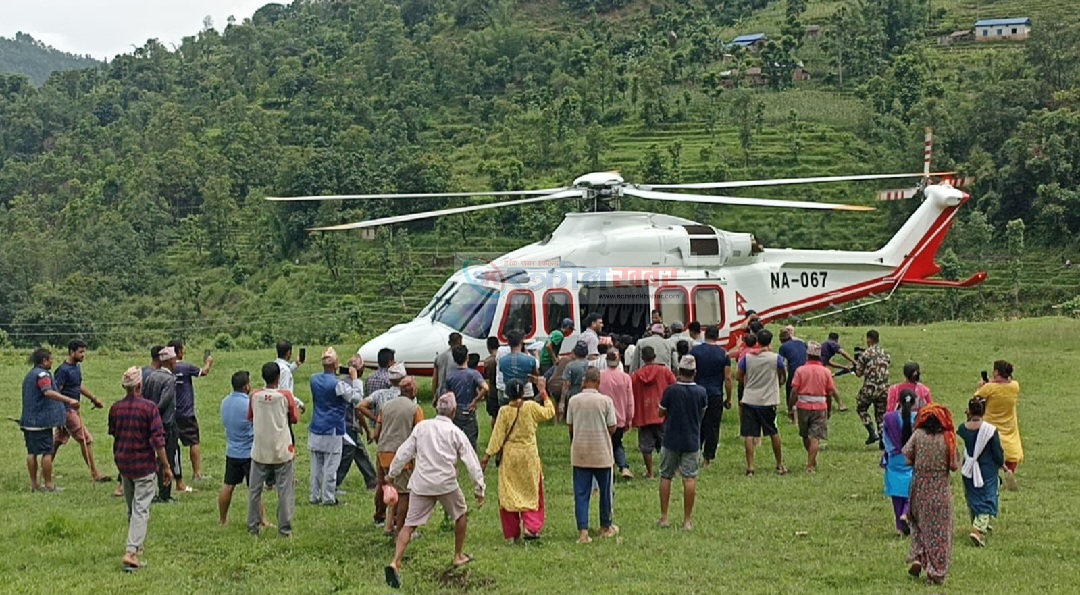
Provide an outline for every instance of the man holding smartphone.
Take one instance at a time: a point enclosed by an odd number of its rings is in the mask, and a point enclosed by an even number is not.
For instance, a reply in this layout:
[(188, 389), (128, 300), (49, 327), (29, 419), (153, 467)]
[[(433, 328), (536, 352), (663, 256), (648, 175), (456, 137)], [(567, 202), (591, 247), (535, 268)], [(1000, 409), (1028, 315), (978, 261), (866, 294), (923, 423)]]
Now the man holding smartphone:
[(300, 357), (292, 362), (292, 355), (293, 345), (288, 340), (282, 340), (277, 343), (276, 349), (277, 353), (277, 358), (275, 361), (281, 370), (279, 378), (278, 385), (282, 390), (286, 390), (293, 394), (294, 401), (301, 412), (305, 410), (305, 404), (295, 396), (294, 385), (294, 373), (300, 365), (304, 363), (306, 359), (306, 349), (301, 348), (300, 353)]
[[(200, 432), (196, 414), (193, 378), (209, 375), (213, 361), (208, 350), (205, 354), (204, 366), (200, 368), (183, 361), (185, 350), (182, 340), (172, 340), (167, 345), (175, 350), (176, 362), (173, 372), (176, 379), (176, 429), (180, 445), (189, 447), (193, 478), (196, 482), (205, 479), (201, 470)], [(195, 490), (184, 484), (182, 475), (176, 474), (177, 490), (182, 493), (189, 493)]]

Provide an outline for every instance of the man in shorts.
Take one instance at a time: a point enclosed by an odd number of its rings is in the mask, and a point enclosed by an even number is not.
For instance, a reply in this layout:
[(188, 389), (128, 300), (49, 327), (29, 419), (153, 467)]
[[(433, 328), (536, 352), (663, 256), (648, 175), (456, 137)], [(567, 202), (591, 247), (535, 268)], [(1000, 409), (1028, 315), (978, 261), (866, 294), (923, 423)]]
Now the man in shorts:
[[(52, 367), (52, 356), (50, 350), (38, 348), (31, 356), (32, 368), (24, 378), (22, 389), (22, 409), (19, 424), (24, 436), (27, 452), (27, 469), (30, 477), (32, 491), (58, 492), (52, 480), (54, 448), (53, 430), (64, 423), (66, 406), (71, 409), (78, 410), (80, 401), (64, 396), (56, 390), (50, 371)], [(39, 456), (42, 482), (38, 481)]]
[(427, 523), (437, 502), (442, 504), (445, 512), (454, 523), (455, 539), (455, 551), (452, 564), (455, 570), (473, 561), (463, 550), (467, 531), (467, 505), (457, 479), (457, 462), (463, 461), (475, 486), (474, 494), (480, 508), (484, 505), (485, 489), (484, 474), (476, 454), (465, 434), (451, 422), (458, 408), (454, 394), (443, 394), (436, 402), (437, 418), (420, 422), (415, 426), (394, 457), (385, 478), (386, 483), (395, 483), (407, 465), (416, 463), (407, 485), (411, 494), (404, 526), (397, 535), (394, 559), (385, 569), (385, 576), (388, 586), (400, 589), (400, 570), (404, 555), (416, 528)]
[(696, 359), (693, 355), (682, 356), (678, 363), (678, 382), (665, 388), (659, 407), (659, 415), (666, 419), (667, 427), (663, 436), (660, 467), (660, 502), (661, 514), (658, 526), (665, 529), (669, 526), (668, 513), (672, 481), (677, 469), (682, 476), (684, 493), (683, 500), (684, 506), (683, 529), (690, 531), (693, 527), (691, 518), (696, 496), (696, 478), (699, 468), (701, 440), (701, 425), (708, 402), (707, 390), (694, 382), (696, 371)]
[(771, 331), (763, 329), (756, 333), (758, 351), (748, 353), (740, 359), (737, 372), (738, 380), (744, 384), (744, 392), (741, 404), (740, 433), (744, 439), (746, 456), (746, 476), (753, 477), (754, 470), (755, 439), (762, 436), (770, 437), (778, 474), (785, 475), (788, 471), (783, 463), (781, 442), (776, 424), (776, 412), (780, 402), (780, 387), (786, 384), (786, 371), (784, 359), (769, 348), (773, 338)]
[(796, 409), (799, 432), (808, 455), (806, 473), (816, 473), (817, 457), (820, 441), (828, 438), (828, 421), (832, 411), (832, 404), (836, 397), (836, 389), (832, 374), (821, 362), (821, 347), (819, 343), (812, 341), (807, 344), (807, 362), (796, 371), (790, 385), (791, 391), (788, 397), (788, 409)]
[[(399, 448), (408, 438), (416, 425), (424, 419), (423, 409), (416, 403), (417, 387), (415, 379), (411, 376), (405, 376), (399, 384), (400, 395), (384, 404), (378, 413), (374, 437), (377, 443), (377, 453), (378, 463), (382, 473), (383, 483), (386, 483), (387, 474)], [(387, 505), (384, 534), (389, 536), (399, 532), (404, 523), (410, 495), (409, 482), (412, 469), (412, 464), (406, 464), (395, 476), (397, 479), (391, 483), (399, 491), (399, 502), (395, 505)], [(382, 497), (382, 490), (377, 490), (377, 496)]]
[[(219, 512), (219, 525), (225, 526), (235, 487), (241, 483), (247, 484), (251, 466), (251, 452), (253, 444), (253, 432), (252, 421), (247, 417), (250, 406), (250, 374), (246, 371), (239, 371), (233, 374), (231, 381), (233, 391), (222, 401), (220, 413), (226, 439), (226, 460), (223, 484), (218, 498)], [(264, 509), (260, 511), (264, 528), (268, 526)]]
[(638, 447), (643, 456), (646, 472), (645, 479), (654, 478), (653, 453), (661, 451), (664, 432), (664, 418), (659, 415), (660, 402), (667, 387), (675, 383), (677, 379), (668, 366), (657, 361), (657, 355), (653, 346), (647, 345), (640, 348), (639, 352), (643, 365), (631, 375), (632, 389), (634, 401), (633, 427), (638, 429)]
[[(196, 414), (195, 397), (193, 381), (195, 377), (207, 376), (212, 369), (213, 358), (207, 355), (204, 366), (200, 368), (184, 361), (185, 350), (183, 342), (179, 340), (174, 340), (167, 343), (176, 353), (176, 361), (173, 371), (176, 380), (175, 401), (176, 411), (175, 422), (178, 440), (182, 447), (188, 447), (194, 481), (200, 481), (204, 479), (201, 468), (201, 459), (200, 432)], [(191, 488), (185, 485), (182, 474), (176, 476), (178, 492), (193, 492)]]
[[(81, 363), (85, 358), (87, 346), (82, 340), (74, 339), (68, 343), (68, 359), (59, 366), (54, 377), (55, 389), (66, 397), (79, 401), (84, 396), (92, 403), (95, 409), (101, 409), (104, 405), (82, 385)], [(54, 461), (60, 447), (73, 439), (79, 444), (84, 461), (90, 470), (93, 482), (111, 482), (113, 478), (101, 474), (96, 466), (92, 447), (93, 437), (83, 422), (79, 411), (66, 407), (64, 424), (57, 429), (54, 435)]]

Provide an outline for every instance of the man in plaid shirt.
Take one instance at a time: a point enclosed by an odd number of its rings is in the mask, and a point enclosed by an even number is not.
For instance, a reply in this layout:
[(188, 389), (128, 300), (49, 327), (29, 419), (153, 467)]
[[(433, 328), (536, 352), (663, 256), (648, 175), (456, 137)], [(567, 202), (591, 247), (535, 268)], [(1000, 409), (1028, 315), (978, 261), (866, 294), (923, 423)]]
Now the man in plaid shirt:
[(108, 432), (114, 439), (113, 451), (114, 459), (121, 476), (129, 523), (126, 552), (122, 560), (122, 569), (126, 572), (132, 572), (146, 565), (139, 560), (146, 534), (150, 507), (156, 491), (156, 474), (159, 463), (162, 469), (162, 483), (166, 486), (171, 484), (173, 477), (165, 450), (164, 427), (156, 404), (140, 396), (142, 381), (141, 371), (136, 367), (131, 367), (123, 375), (122, 384), (126, 392), (124, 399), (113, 404), (109, 411)]

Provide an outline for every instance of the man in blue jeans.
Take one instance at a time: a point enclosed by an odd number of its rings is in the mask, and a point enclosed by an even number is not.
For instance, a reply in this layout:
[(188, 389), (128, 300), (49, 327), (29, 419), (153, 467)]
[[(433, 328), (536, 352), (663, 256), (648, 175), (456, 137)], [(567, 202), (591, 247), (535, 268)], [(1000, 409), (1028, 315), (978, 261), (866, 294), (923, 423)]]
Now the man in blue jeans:
[(589, 528), (589, 513), (592, 487), (595, 480), (599, 488), (601, 537), (613, 537), (620, 531), (612, 522), (613, 486), (612, 468), (614, 461), (611, 437), (617, 429), (617, 418), (614, 404), (611, 398), (599, 392), (601, 370), (591, 367), (586, 370), (582, 390), (567, 405), (566, 420), (571, 440), (571, 460), (573, 467), (573, 483), (575, 499), (575, 514), (579, 536), (578, 544), (590, 543)]

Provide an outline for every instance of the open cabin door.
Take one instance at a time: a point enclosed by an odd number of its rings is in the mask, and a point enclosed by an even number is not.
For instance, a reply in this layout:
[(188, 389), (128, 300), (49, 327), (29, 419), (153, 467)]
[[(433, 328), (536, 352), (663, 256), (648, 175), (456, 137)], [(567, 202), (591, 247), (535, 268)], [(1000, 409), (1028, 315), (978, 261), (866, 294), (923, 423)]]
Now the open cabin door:
[(649, 312), (650, 308), (649, 287), (646, 282), (628, 281), (583, 283), (578, 292), (579, 308), (578, 330), (582, 330), (581, 326), (588, 315), (595, 312), (601, 315), (604, 323), (603, 331), (615, 335), (630, 335), (637, 339), (644, 334), (650, 319)]

